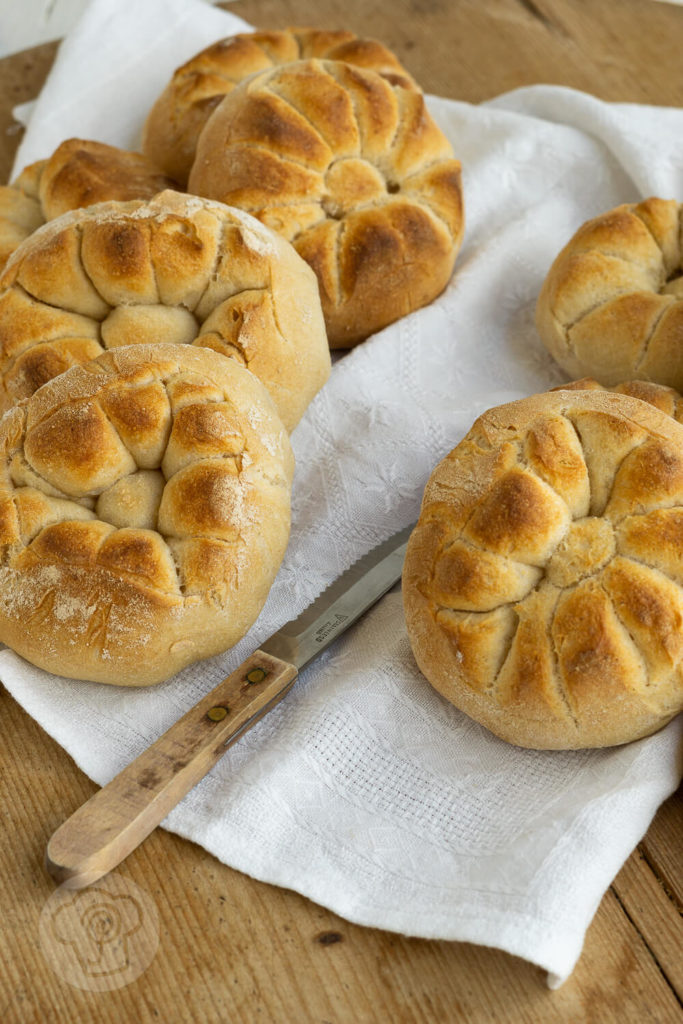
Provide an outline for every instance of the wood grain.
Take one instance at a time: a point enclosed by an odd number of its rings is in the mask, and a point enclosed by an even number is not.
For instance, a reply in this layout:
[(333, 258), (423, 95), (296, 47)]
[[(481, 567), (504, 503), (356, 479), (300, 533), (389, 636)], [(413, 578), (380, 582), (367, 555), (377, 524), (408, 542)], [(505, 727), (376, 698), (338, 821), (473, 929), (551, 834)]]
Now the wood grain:
[(672, 987), (664, 981), (649, 946), (614, 894), (609, 892), (588, 932), (584, 953), (572, 978), (558, 992), (547, 991), (541, 970), (501, 952), (468, 944), (412, 939), (350, 924), (293, 892), (266, 885), (223, 866), (201, 848), (168, 833), (157, 831), (128, 860), (118, 874), (137, 883), (156, 901), (161, 923), (160, 951), (142, 978), (128, 987), (103, 994), (76, 991), (43, 966), (37, 939), (37, 918), (53, 887), (41, 866), (42, 849), (51, 830), (96, 789), (64, 755), (60, 748), (2, 691), (0, 711), (9, 739), (1, 767), (21, 763), (24, 774), (3, 769), (0, 788), (5, 827), (0, 833), (0, 872), (5, 920), (0, 941), (0, 1020), (118, 1024), (122, 1021), (250, 1021), (423, 1022), (465, 1021), (472, 1024), (512, 1021), (527, 1024), (591, 1021), (676, 1022), (679, 1008)]
[(683, 789), (679, 789), (679, 793), (664, 804), (641, 845), (644, 858), (680, 911), (683, 912), (683, 875), (682, 866), (683, 844)]
[(662, 881), (649, 866), (640, 848), (629, 859), (615, 880), (612, 888), (625, 912), (638, 930), (674, 990), (678, 993), (683, 993), (683, 958), (681, 954), (681, 931), (680, 908), (670, 897)]
[[(48, 836), (97, 789), (4, 691), (0, 691), (3, 743), (0, 752), (0, 878), (3, 925), (0, 931), (0, 1020), (5, 1024), (78, 1024), (161, 1021), (274, 1022), (361, 1024), (365, 1022), (501, 1024), (648, 1022), (670, 1024), (682, 1020), (681, 999), (683, 799), (681, 793), (668, 800), (598, 908), (575, 973), (558, 992), (548, 991), (542, 971), (502, 952), (466, 944), (416, 940), (350, 924), (295, 893), (272, 887), (223, 866), (199, 847), (158, 829), (118, 872), (134, 881), (156, 901), (160, 920), (160, 950), (147, 971), (132, 985), (104, 994), (71, 988), (45, 965), (38, 940), (38, 917), (53, 888), (41, 861)], [(430, 92), (475, 102), (527, 83), (549, 82), (583, 88), (607, 99), (683, 105), (683, 63), (680, 59), (683, 9), (645, 0), (489, 0), (396, 0), (391, 4), (370, 4), (365, 0), (318, 0), (315, 22), (382, 38)], [(11, 119), (11, 105), (36, 95), (55, 51), (51, 44), (0, 62), (0, 172), (7, 175), (19, 137)], [(240, 0), (229, 8), (259, 28), (311, 23), (312, 9), (308, 0)]]
[[(348, 28), (360, 34), (379, 37), (391, 47), (426, 91), (475, 103), (523, 85), (544, 82), (587, 90), (604, 99), (679, 106), (683, 92), (683, 63), (680, 59), (680, 44), (683, 37), (683, 10), (670, 5), (636, 0), (573, 0), (486, 0), (392, 0), (391, 4), (326, 2), (315, 7), (315, 22), (326, 28)], [(258, 28), (310, 24), (312, 13), (310, 0), (240, 0), (223, 6)]]
[(53, 62), (58, 48), (58, 43), (47, 43), (31, 50), (0, 60), (0, 182), (8, 182), (14, 157), (23, 133), (23, 128), (15, 119), (12, 112), (15, 106), (33, 100), (38, 94)]

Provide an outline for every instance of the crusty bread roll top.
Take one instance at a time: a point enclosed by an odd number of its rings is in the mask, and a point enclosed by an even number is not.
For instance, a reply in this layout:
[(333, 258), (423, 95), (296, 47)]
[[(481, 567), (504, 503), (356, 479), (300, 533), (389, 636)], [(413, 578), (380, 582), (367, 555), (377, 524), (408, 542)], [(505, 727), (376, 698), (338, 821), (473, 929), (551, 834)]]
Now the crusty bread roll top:
[(110, 351), (86, 367), (75, 367), (46, 384), (32, 398), (9, 411), (0, 422), (0, 639), (35, 665), (61, 675), (120, 685), (145, 685), (162, 680), (192, 662), (227, 649), (243, 636), (258, 614), (279, 567), (288, 540), (293, 459), (286, 432), (263, 385), (240, 365), (206, 349), (175, 345), (139, 346)]
[(681, 235), (681, 205), (676, 201), (653, 197), (637, 204), (624, 204), (585, 223), (556, 257), (541, 288), (536, 311), (537, 328), (545, 346), (570, 376), (592, 376), (605, 386), (631, 379), (642, 379), (683, 390), (683, 251)]
[(313, 28), (291, 28), (285, 30), (242, 33), (220, 40), (201, 51), (175, 71), (170, 81), (154, 105), (145, 123), (142, 145), (147, 156), (182, 185), (186, 185), (194, 159), (198, 138), (208, 118), (224, 96), (250, 75), (275, 66), (309, 58), (324, 58), (342, 61), (371, 69), (404, 86), (414, 87), (414, 82), (393, 53), (377, 40), (360, 38), (348, 31), (332, 31)]
[(420, 518), (408, 545), (403, 581), (407, 627), (417, 662), (429, 681), (454, 704), (501, 737), (520, 746), (543, 748), (599, 747), (627, 742), (657, 730), (683, 707), (683, 426), (645, 402), (622, 395), (588, 391), (557, 391), (492, 409), (478, 420), (463, 441), (437, 466), (426, 488)]
[(557, 386), (551, 391), (572, 390), (610, 391), (617, 394), (621, 394), (644, 401), (670, 416), (679, 422), (683, 423), (683, 396), (675, 389), (668, 386), (640, 380), (627, 380), (610, 387), (601, 384), (593, 378), (581, 378), (581, 379)]
[(392, 83), (375, 72), (338, 61), (303, 60), (254, 75), (228, 94), (210, 117), (201, 133), (188, 189), (246, 210), (290, 241), (317, 274), (330, 347), (348, 347), (432, 300), (446, 287), (463, 237), (464, 221), (460, 165), (449, 142), (428, 113), (422, 93)]
[(125, 201), (151, 198), (162, 190), (176, 187), (174, 182), (142, 155), (94, 141), (71, 138), (61, 143), (51, 156), (27, 167), (10, 186), (0, 186), (0, 270), (21, 242), (40, 226), (67, 211), (111, 200)]
[(166, 191), (148, 201), (112, 202), (70, 212), (44, 226), (23, 243), (0, 278), (0, 411), (33, 393), (40, 385), (75, 364), (83, 363), (109, 349), (136, 343), (185, 343), (213, 349), (242, 363), (266, 385), (287, 428), (292, 429), (330, 373), (330, 357), (315, 276), (290, 245), (246, 213), (202, 198)]

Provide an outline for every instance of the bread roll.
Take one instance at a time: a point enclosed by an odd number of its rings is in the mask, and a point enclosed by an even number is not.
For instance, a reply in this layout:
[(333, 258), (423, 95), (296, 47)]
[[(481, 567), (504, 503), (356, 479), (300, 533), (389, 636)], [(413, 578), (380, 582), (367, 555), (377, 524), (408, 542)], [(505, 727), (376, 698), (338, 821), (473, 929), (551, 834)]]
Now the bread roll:
[(45, 221), (38, 193), (38, 183), (45, 161), (40, 161), (25, 169), (11, 185), (0, 186), (0, 273), (16, 248)]
[(591, 376), (604, 385), (613, 385), (629, 379), (642, 379), (683, 390), (683, 278), (681, 274), (680, 204), (675, 201), (650, 198), (640, 203), (622, 205), (584, 224), (555, 259), (541, 289), (536, 310), (537, 329), (546, 347), (571, 377)]
[(592, 378), (584, 378), (556, 387), (551, 391), (568, 390), (604, 390), (637, 398), (650, 404), (671, 416), (679, 422), (683, 423), (683, 396), (676, 390), (667, 386), (639, 380), (627, 381), (609, 388), (605, 387)]
[(447, 285), (463, 235), (461, 169), (450, 145), (428, 113), (421, 92), (391, 83), (376, 73), (336, 61), (307, 60), (285, 65), (251, 77), (226, 96), (210, 117), (201, 134), (189, 183), (190, 191), (246, 209), (290, 241), (317, 274), (330, 345), (335, 348), (352, 346), (381, 328), (434, 299)]
[(287, 434), (262, 383), (237, 363), (206, 349), (175, 345), (139, 346), (110, 351), (86, 367), (72, 367), (0, 420), (0, 639), (35, 665), (64, 676), (113, 684), (142, 686), (158, 682), (196, 660), (224, 651), (244, 635), (260, 612), (287, 545), (293, 460)]
[(437, 466), (426, 487), (419, 520), (409, 542), (403, 578), (406, 623), (416, 660), (424, 675), (448, 700), (503, 739), (523, 747), (571, 749), (624, 743), (655, 732), (683, 708), (683, 425), (637, 398), (592, 391), (557, 391), (494, 408), (479, 418), (463, 441)]
[(376, 40), (359, 38), (349, 31), (330, 31), (312, 28), (291, 28), (279, 31), (244, 33), (223, 39), (204, 49), (175, 71), (171, 80), (151, 110), (144, 127), (142, 149), (150, 159), (183, 186), (187, 183), (195, 154), (198, 137), (206, 121), (223, 97), (248, 76), (277, 65), (309, 58), (324, 58), (340, 60), (376, 71), (393, 81), (414, 87), (413, 80), (392, 52)]
[(4, 410), (71, 365), (85, 362), (107, 349), (134, 343), (174, 342), (208, 347), (239, 361), (263, 381), (287, 427), (291, 430), (329, 374), (330, 360), (315, 276), (291, 246), (250, 216), (216, 203), (166, 190), (150, 201), (102, 204), (69, 213), (44, 226), (22, 244), (0, 278), (0, 409)]
[(174, 182), (138, 153), (123, 150), (98, 142), (70, 138), (62, 143), (48, 159), (36, 162), (25, 169), (11, 185), (0, 187), (0, 270), (20, 243), (41, 225), (67, 211), (109, 200), (148, 199), (164, 189), (174, 187)]

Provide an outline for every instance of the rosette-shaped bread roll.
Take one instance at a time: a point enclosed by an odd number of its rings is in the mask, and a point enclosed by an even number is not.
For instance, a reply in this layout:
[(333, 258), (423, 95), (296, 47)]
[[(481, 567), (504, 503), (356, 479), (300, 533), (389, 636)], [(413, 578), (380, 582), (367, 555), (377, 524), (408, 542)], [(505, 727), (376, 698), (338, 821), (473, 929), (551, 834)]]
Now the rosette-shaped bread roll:
[(160, 681), (194, 661), (227, 649), (244, 635), (260, 611), (281, 561), (288, 540), (293, 459), (286, 432), (263, 385), (240, 365), (209, 350), (173, 345), (133, 346), (107, 353), (86, 367), (74, 367), (5, 415), (0, 423), (0, 639), (33, 664), (61, 675), (113, 684), (146, 685)]
[(0, 410), (5, 409), (72, 365), (85, 362), (110, 348), (136, 343), (187, 343), (210, 348), (239, 361), (265, 384), (285, 425), (291, 430), (329, 374), (330, 360), (315, 276), (290, 245), (247, 214), (207, 200), (166, 190), (151, 200), (101, 204), (69, 213), (47, 224), (23, 243), (0, 278)]
[(437, 466), (426, 488), (419, 520), (409, 542), (403, 579), (407, 628), (418, 665), (432, 685), (463, 711), (504, 739), (524, 747), (565, 749), (620, 744), (653, 733), (683, 708), (683, 425), (637, 398), (592, 391), (557, 391), (495, 408), (480, 417), (460, 444)]
[(584, 224), (556, 257), (545, 280), (537, 302), (536, 323), (542, 341), (557, 361), (571, 376), (590, 376), (607, 386), (631, 379), (643, 379), (683, 390), (683, 282), (679, 202), (651, 197), (639, 204), (624, 204)]
[(392, 52), (377, 40), (360, 38), (348, 31), (330, 31), (312, 28), (292, 28), (284, 30), (242, 33), (221, 40), (202, 50), (174, 72), (172, 78), (150, 112), (143, 131), (143, 152), (182, 185), (186, 184), (194, 159), (198, 138), (205, 123), (222, 98), (248, 76), (275, 66), (309, 58), (329, 58), (372, 69), (394, 81), (413, 87), (413, 80)]
[(448, 141), (427, 112), (422, 93), (390, 82), (376, 73), (336, 61), (307, 60), (285, 65), (251, 77), (226, 96), (210, 117), (200, 137), (189, 184), (190, 191), (246, 209), (290, 241), (317, 274), (331, 348), (352, 346), (386, 325), (433, 300), (447, 285), (463, 235), (461, 168)]
[(93, 141), (70, 139), (62, 142), (49, 159), (36, 162), (25, 169), (11, 185), (0, 187), (0, 270), (20, 243), (40, 226), (67, 211), (109, 200), (147, 199), (166, 188), (174, 187), (174, 182), (142, 155)]

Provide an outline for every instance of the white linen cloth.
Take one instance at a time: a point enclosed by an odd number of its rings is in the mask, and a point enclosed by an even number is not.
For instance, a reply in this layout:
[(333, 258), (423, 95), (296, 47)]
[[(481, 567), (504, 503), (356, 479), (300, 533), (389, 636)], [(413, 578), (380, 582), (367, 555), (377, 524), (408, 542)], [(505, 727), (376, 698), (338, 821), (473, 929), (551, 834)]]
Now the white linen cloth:
[[(651, 738), (620, 748), (570, 753), (519, 750), (495, 738), (439, 697), (416, 670), (404, 627), (399, 593), (394, 592), (304, 673), (287, 700), (247, 735), (169, 816), (165, 826), (201, 844), (227, 864), (263, 880), (292, 888), (355, 922), (422, 937), (472, 941), (505, 949), (547, 969), (552, 987), (568, 978), (580, 953), (586, 928), (616, 872), (646, 831), (659, 804), (675, 790), (681, 774), (681, 718)], [(426, 477), (485, 408), (550, 387), (566, 379), (544, 350), (533, 327), (534, 301), (551, 259), (581, 222), (617, 204), (652, 194), (683, 199), (683, 111), (608, 104), (568, 89), (532, 86), (479, 106), (430, 97), (429, 106), (463, 162), (467, 234), (452, 283), (435, 303), (386, 329), (335, 363), (331, 377), (292, 436), (297, 459), (291, 544), (264, 611), (244, 641), (225, 656), (194, 666), (161, 686), (141, 691), (64, 680), (37, 670), (8, 651), (0, 652), (0, 674), (7, 689), (97, 783), (104, 784), (286, 620), (298, 612), (362, 553), (416, 518)], [(65, 43), (34, 111), (17, 159), (17, 168), (47, 154), (69, 134), (135, 147), (144, 114), (177, 64), (214, 39), (245, 28), (239, 19), (194, 0), (95, 0)]]

